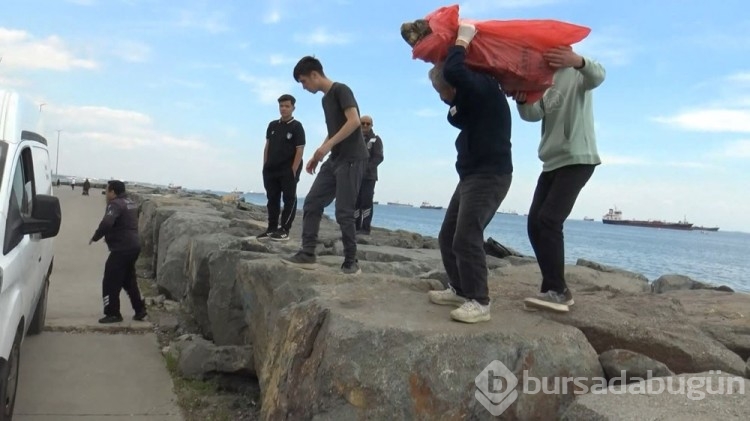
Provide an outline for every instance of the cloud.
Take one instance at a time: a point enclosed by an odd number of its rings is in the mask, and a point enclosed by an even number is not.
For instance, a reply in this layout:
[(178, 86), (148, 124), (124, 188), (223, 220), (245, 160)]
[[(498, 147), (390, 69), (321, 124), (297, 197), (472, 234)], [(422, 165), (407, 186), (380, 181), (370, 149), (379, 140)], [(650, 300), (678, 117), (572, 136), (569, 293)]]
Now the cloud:
[(309, 45), (344, 45), (352, 42), (352, 38), (349, 34), (343, 33), (332, 33), (325, 28), (320, 27), (313, 30), (312, 32), (303, 34), (298, 34), (294, 37), (297, 42)]
[(267, 24), (275, 24), (280, 22), (281, 20), (281, 15), (279, 11), (277, 10), (270, 10), (263, 18), (263, 22)]
[(696, 109), (688, 111), (684, 111), (675, 115), (667, 117), (657, 117), (652, 120), (668, 125), (675, 128), (691, 131), (722, 133), (750, 133), (750, 109), (729, 109), (716, 108), (712, 109)]
[(22, 30), (16, 30), (0, 27), (0, 51), (2, 55), (2, 66), (13, 69), (29, 70), (40, 69), (62, 71), (68, 71), (76, 68), (95, 69), (99, 66), (94, 60), (79, 58), (72, 52), (62, 39), (54, 35), (41, 39), (37, 39), (27, 32)]
[(640, 157), (636, 157), (619, 155), (611, 155), (601, 154), (601, 159), (604, 165), (615, 165), (636, 166), (651, 165), (651, 162), (645, 159)]
[(715, 168), (715, 166), (701, 162), (679, 161), (668, 161), (670, 162), (656, 161), (636, 156), (614, 155), (601, 154), (601, 159), (604, 166), (637, 166), (641, 167), (645, 166), (662, 167), (666, 166), (671, 167), (690, 169), (708, 169)]
[(729, 158), (750, 158), (750, 140), (738, 140), (729, 143), (724, 146), (716, 155), (720, 157)]
[(228, 31), (230, 28), (226, 21), (226, 15), (222, 12), (218, 11), (206, 14), (196, 13), (186, 10), (181, 12), (177, 24), (180, 27), (185, 28), (198, 29), (212, 34), (216, 34)]
[(286, 78), (276, 77), (260, 77), (243, 73), (238, 76), (239, 80), (249, 85), (251, 90), (258, 98), (261, 103), (268, 104), (272, 104), (276, 103), (279, 96), (292, 90), (294, 86), (291, 76)]
[(151, 54), (151, 48), (149, 45), (142, 43), (130, 41), (124, 41), (115, 47), (115, 51), (114, 53), (125, 61), (134, 63), (147, 62)]
[(613, 66), (623, 66), (629, 64), (633, 59), (637, 52), (638, 48), (626, 37), (617, 33), (617, 30), (604, 30), (602, 31), (592, 32), (588, 37), (583, 40), (574, 47), (577, 52), (583, 55), (588, 56), (602, 63), (605, 68)]
[(416, 116), (421, 117), (428, 118), (444, 116), (446, 114), (445, 112), (433, 109), (425, 108), (421, 108), (423, 109), (416, 110), (415, 113)]
[(288, 57), (282, 54), (272, 54), (268, 59), (268, 64), (272, 66), (276, 66), (287, 65), (295, 62), (296, 60), (294, 58)]
[(461, 15), (468, 14), (474, 14), (496, 10), (526, 8), (531, 8), (562, 3), (566, 0), (505, 0), (501, 1), (493, 0), (469, 0), (459, 5)]

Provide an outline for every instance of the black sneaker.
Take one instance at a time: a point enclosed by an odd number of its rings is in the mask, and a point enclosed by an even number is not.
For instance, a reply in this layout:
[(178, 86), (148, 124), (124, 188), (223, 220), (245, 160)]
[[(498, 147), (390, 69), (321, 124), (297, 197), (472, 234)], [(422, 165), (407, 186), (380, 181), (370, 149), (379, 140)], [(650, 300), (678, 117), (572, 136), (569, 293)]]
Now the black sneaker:
[(291, 265), (299, 267), (305, 269), (313, 269), (317, 267), (316, 260), (316, 256), (311, 254), (306, 253), (301, 250), (294, 255), (287, 257), (282, 257), (282, 262)]
[(133, 320), (138, 321), (143, 321), (147, 316), (147, 312), (144, 310), (137, 312), (136, 313), (133, 317)]
[(98, 322), (102, 324), (106, 324), (122, 322), (123, 318), (121, 316), (117, 316), (109, 315), (111, 316), (106, 316), (98, 320)]
[(270, 239), (271, 235), (275, 232), (271, 230), (267, 230), (267, 231), (261, 234), (256, 237), (257, 240), (265, 240)]
[(275, 232), (270, 235), (270, 239), (276, 241), (287, 241), (289, 238), (288, 231), (282, 229)]
[(349, 275), (353, 275), (360, 274), (361, 270), (356, 260), (345, 260), (341, 267), (341, 271), (345, 274)]

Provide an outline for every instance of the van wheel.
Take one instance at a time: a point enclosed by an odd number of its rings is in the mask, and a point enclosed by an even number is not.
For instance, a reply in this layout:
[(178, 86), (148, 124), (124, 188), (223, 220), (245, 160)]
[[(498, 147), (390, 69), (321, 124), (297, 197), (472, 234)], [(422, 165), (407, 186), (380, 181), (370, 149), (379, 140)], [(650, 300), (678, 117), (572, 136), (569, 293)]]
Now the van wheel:
[(49, 286), (49, 274), (45, 278), (43, 288), (36, 307), (35, 312), (28, 330), (28, 334), (35, 335), (40, 334), (43, 330), (45, 325)]
[(19, 327), (9, 356), (9, 360), (5, 362), (0, 361), (0, 421), (8, 421), (12, 419), (19, 376), (21, 339), (21, 330)]

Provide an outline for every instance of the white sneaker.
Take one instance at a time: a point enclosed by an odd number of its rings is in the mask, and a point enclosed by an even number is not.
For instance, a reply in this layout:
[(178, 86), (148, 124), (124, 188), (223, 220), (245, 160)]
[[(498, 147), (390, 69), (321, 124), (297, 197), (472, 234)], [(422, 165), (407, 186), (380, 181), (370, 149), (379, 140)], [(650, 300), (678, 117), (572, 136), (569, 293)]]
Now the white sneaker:
[(559, 294), (551, 290), (543, 294), (537, 294), (537, 296), (533, 298), (526, 298), (523, 303), (528, 307), (543, 310), (551, 310), (559, 312), (569, 312), (569, 306), (567, 303), (572, 301), (572, 294), (569, 298), (564, 294)]
[(439, 291), (429, 291), (428, 296), (431, 302), (435, 304), (442, 305), (451, 305), (457, 307), (463, 305), (466, 301), (466, 299), (456, 294), (452, 287), (449, 286), (447, 289)]
[(467, 323), (476, 323), (490, 320), (490, 305), (482, 305), (474, 300), (466, 302), (460, 307), (451, 312), (451, 316), (454, 320)]

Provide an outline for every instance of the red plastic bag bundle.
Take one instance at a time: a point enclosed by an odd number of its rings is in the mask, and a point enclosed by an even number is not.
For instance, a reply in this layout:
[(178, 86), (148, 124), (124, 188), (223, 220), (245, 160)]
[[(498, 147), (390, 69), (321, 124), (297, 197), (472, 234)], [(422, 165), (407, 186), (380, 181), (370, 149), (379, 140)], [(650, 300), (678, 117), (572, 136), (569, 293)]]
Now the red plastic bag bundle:
[[(475, 25), (477, 32), (467, 53), (467, 65), (475, 70), (487, 72), (495, 76), (506, 93), (526, 92), (528, 103), (536, 102), (552, 84), (555, 69), (548, 66), (542, 55), (548, 49), (559, 46), (568, 46), (584, 39), (590, 32), (590, 28), (554, 20), (488, 20), (484, 21), (468, 21)], [(455, 44), (459, 22), (459, 5), (439, 8), (425, 17), (432, 33), (420, 40), (413, 48), (413, 58), (435, 64), (446, 59), (448, 47)]]

